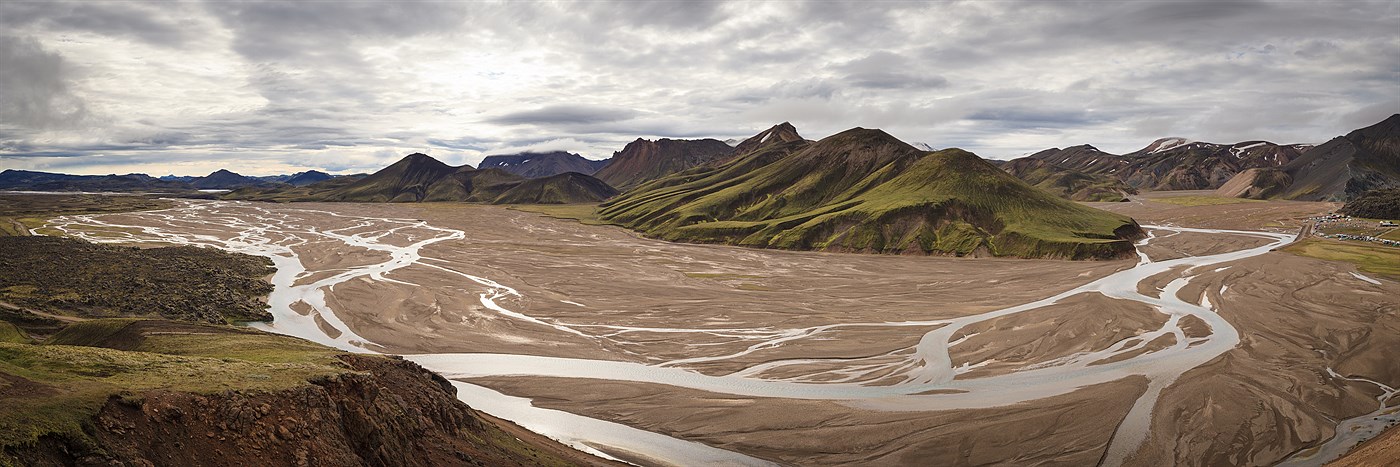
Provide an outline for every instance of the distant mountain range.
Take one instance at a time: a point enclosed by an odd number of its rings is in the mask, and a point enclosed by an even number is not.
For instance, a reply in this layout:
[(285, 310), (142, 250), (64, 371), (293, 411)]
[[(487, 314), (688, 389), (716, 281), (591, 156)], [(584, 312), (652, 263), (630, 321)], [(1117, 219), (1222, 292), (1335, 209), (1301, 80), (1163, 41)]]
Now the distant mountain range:
[(154, 177), (145, 174), (105, 175), (90, 176), (18, 170), (6, 170), (0, 173), (0, 190), (33, 191), (133, 192), (149, 192), (176, 193), (200, 190), (229, 190), (252, 186), (272, 187), (285, 184), (296, 186), (302, 186), (331, 179), (335, 176), (314, 170), (295, 174), (260, 177), (248, 177), (221, 168), (205, 177), (172, 176)]
[(559, 151), (544, 153), (533, 153), (529, 152), (510, 155), (495, 155), (486, 157), (479, 165), (479, 169), (497, 168), (513, 174), (528, 178), (537, 178), (548, 177), (569, 172), (574, 172), (586, 175), (592, 175), (608, 164), (611, 160), (589, 160), (577, 154)]
[(480, 202), (500, 204), (520, 203), (543, 204), (597, 203), (614, 195), (618, 192), (603, 182), (587, 175), (571, 172), (533, 179), (527, 179), (499, 168), (477, 169), (469, 165), (451, 166), (424, 154), (414, 153), (368, 176), (346, 181), (330, 180), (301, 187), (249, 188), (237, 190), (225, 195), (222, 199), (274, 201), (411, 202), (450, 201)]
[(600, 218), (662, 239), (700, 243), (723, 243), (767, 248), (912, 254), (1012, 256), (1080, 259), (1129, 257), (1135, 252), (1131, 241), (1144, 233), (1131, 218), (1079, 205), (1030, 186), (971, 153), (956, 148), (932, 152), (913, 147), (880, 130), (856, 128), (813, 142), (803, 139), (785, 123), (757, 135), (736, 146), (748, 149), (726, 162), (703, 165), (643, 184), (601, 205)]
[(1075, 200), (1112, 200), (1114, 192), (1131, 193), (1133, 189), (1164, 191), (1215, 189), (1222, 196), (1311, 200), (1345, 200), (1369, 189), (1400, 185), (1400, 135), (1400, 115), (1394, 115), (1384, 121), (1317, 146), (1302, 144), (1277, 144), (1265, 141), (1249, 141), (1227, 145), (1194, 141), (1182, 138), (1162, 138), (1135, 152), (1119, 155), (1103, 152), (1089, 145), (1047, 149), (1025, 157), (1001, 163), (1000, 167), (1030, 183)]

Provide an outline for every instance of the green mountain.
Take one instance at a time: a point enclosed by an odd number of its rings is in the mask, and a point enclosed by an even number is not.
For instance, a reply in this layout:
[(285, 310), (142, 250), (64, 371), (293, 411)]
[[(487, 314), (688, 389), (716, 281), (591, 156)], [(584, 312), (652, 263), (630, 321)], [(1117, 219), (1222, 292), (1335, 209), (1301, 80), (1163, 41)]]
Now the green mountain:
[(599, 203), (618, 194), (617, 190), (598, 179), (575, 172), (567, 172), (547, 177), (525, 180), (513, 186), (492, 201), (493, 204), (566, 204)]
[(724, 164), (700, 167), (642, 185), (601, 206), (600, 218), (666, 240), (788, 249), (913, 254), (982, 255), (1082, 259), (1127, 257), (1135, 252), (1130, 240), (1144, 234), (1131, 218), (1082, 206), (1031, 187), (971, 153), (957, 149), (923, 152), (881, 131), (857, 127), (814, 143), (774, 139)]
[(999, 165), (1001, 169), (1035, 187), (1043, 189), (1062, 197), (1076, 201), (1127, 201), (1126, 194), (1137, 194), (1137, 189), (1112, 176), (1086, 173), (1056, 165), (1034, 156), (1004, 162)]

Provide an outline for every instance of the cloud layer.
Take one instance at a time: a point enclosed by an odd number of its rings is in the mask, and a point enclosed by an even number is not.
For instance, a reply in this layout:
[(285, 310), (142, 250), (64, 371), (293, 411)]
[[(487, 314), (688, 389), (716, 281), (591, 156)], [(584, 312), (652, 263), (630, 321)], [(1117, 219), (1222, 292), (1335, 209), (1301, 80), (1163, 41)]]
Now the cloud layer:
[(91, 173), (205, 174), (221, 167), (253, 175), (319, 169), (346, 172), (374, 170), (411, 151), (424, 151), (455, 164), (524, 148), (560, 148), (603, 159), (636, 137), (742, 138), (780, 121), (792, 121), (807, 137), (818, 138), (855, 126), (879, 127), (907, 141), (966, 148), (989, 158), (1008, 158), (1045, 148), (1090, 143), (1109, 151), (1128, 152), (1166, 135), (1224, 143), (1263, 138), (1282, 143), (1323, 141), (1400, 111), (1400, 7), (1394, 2), (1205, 1), (1135, 2), (598, 2), (252, 2), (128, 2), (73, 3), (5, 2), (0, 12), (0, 167)]

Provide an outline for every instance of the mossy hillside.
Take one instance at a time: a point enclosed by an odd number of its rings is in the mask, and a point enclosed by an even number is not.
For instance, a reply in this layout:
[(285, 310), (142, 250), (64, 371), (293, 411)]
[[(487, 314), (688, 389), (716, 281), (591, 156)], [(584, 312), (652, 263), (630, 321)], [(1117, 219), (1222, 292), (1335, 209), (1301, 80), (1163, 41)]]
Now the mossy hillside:
[[(0, 408), (0, 447), (6, 448), (35, 442), (41, 435), (58, 434), (74, 439), (84, 439), (83, 427), (111, 397), (135, 397), (146, 391), (163, 390), (210, 394), (228, 391), (269, 391), (309, 384), (311, 380), (349, 371), (335, 358), (340, 352), (298, 339), (231, 327), (168, 322), (161, 320), (110, 319), (89, 321), (72, 325), (45, 344), (0, 343), (0, 387), (11, 388)], [(134, 346), (131, 350), (104, 349), (103, 344)], [(85, 345), (63, 345), (56, 342), (71, 342)]]
[(616, 195), (618, 191), (602, 181), (586, 175), (573, 172), (569, 172), (546, 177), (526, 180), (514, 185), (492, 200), (492, 204), (562, 204), (597, 203)]
[(684, 174), (641, 187), (601, 206), (600, 217), (666, 240), (792, 249), (958, 255), (980, 253), (1026, 257), (1105, 258), (1131, 255), (1132, 245), (1125, 240), (1141, 233), (1130, 218), (1089, 208), (1046, 194), (1018, 180), (972, 154), (954, 149), (925, 154), (877, 130), (856, 129), (837, 135), (767, 164), (752, 164), (756, 155), (747, 155), (707, 173)]
[(1126, 201), (1124, 194), (1136, 194), (1137, 190), (1117, 179), (1106, 175), (1084, 173), (1053, 165), (1040, 159), (1024, 158), (1004, 163), (1002, 168), (1018, 178), (1033, 186), (1074, 201), (1099, 202), (1111, 202)]
[(31, 342), (24, 332), (20, 330), (17, 326), (6, 321), (0, 321), (0, 342), (7, 343), (29, 343)]

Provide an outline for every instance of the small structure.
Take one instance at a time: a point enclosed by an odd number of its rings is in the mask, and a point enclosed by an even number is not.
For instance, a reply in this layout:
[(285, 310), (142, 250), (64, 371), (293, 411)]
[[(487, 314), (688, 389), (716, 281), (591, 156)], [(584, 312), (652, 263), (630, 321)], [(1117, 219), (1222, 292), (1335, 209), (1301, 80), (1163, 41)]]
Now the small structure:
[(1383, 227), (1395, 227), (1400, 226), (1400, 224), (1390, 221), (1380, 221), (1380, 226)]

